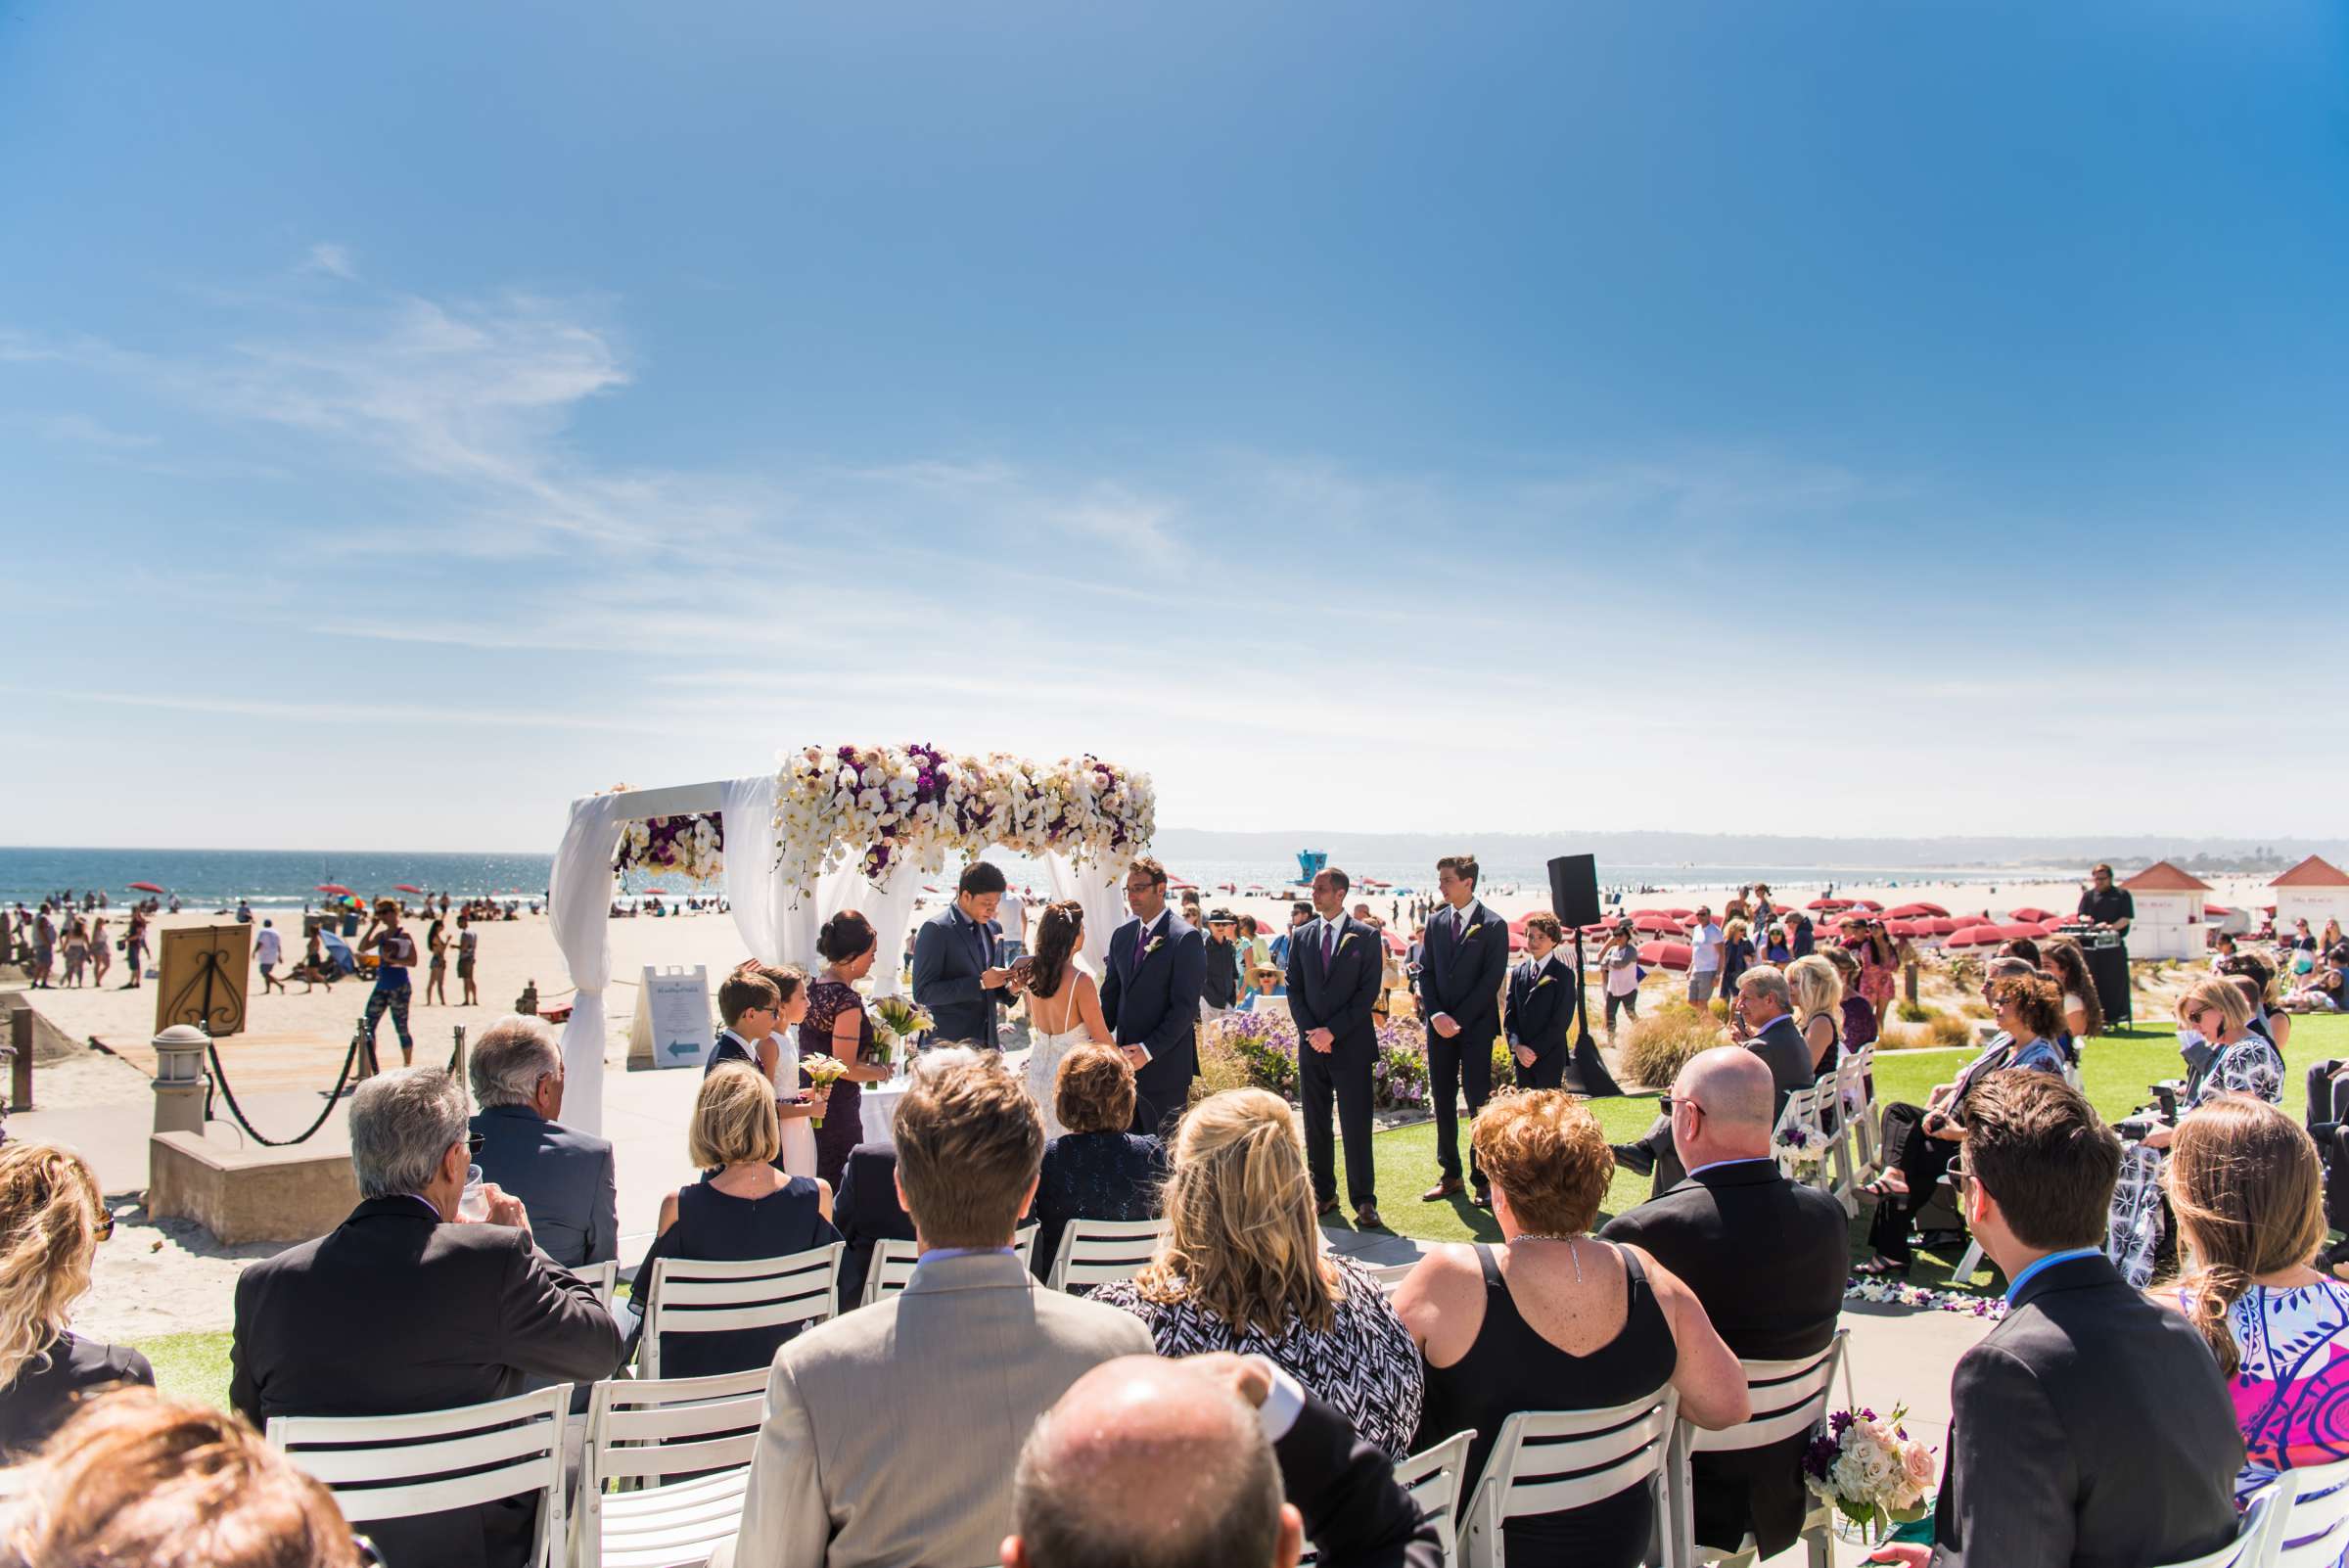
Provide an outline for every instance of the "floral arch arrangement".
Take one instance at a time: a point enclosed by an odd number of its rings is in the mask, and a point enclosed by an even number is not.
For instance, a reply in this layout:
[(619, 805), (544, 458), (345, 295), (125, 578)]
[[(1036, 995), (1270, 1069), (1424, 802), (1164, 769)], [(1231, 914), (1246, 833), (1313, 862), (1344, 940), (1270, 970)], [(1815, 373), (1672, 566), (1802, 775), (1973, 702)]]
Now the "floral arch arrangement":
[(944, 753), (926, 744), (806, 749), (786, 759), (776, 783), (776, 870), (802, 897), (811, 893), (822, 874), (854, 860), (861, 874), (875, 885), (908, 861), (921, 871), (937, 871), (950, 853), (975, 856), (992, 845), (1038, 856), (1057, 852), (1078, 863), (1118, 864), (1139, 853), (1155, 832), (1155, 795), (1148, 775), (1087, 756), (1043, 763), (999, 753), (982, 757)]

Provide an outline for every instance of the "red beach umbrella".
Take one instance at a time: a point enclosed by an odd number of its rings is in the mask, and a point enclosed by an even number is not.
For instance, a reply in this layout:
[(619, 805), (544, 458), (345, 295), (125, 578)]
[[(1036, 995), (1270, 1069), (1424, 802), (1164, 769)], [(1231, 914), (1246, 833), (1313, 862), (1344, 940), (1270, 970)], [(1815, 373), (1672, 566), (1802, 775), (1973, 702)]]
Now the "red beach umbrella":
[[(2214, 904), (2205, 904), (2205, 915), (2223, 919), (2231, 917), (2234, 913), (2232, 909)], [(132, 886), (142, 886), (137, 883)]]
[(1947, 938), (1976, 923), (1975, 922), (1958, 920), (1945, 914), (1933, 917), (1921, 923), (1929, 930), (1930, 934), (1938, 937)]
[(1947, 945), (1954, 947), (1974, 947), (1999, 945), (2007, 939), (1996, 925), (1972, 925), (1957, 931), (1949, 936)]
[(1672, 907), (1663, 911), (1678, 920), (1685, 921), (1693, 916), (1694, 909), (1686, 907)]
[(1646, 933), (1681, 933), (1682, 929), (1681, 922), (1666, 912), (1658, 910), (1645, 910), (1633, 915), (1632, 920), (1635, 931)]
[(1906, 920), (1888, 918), (1885, 923), (1886, 935), (1900, 939), (1910, 939), (1922, 935), (1930, 935), (1921, 924)]
[(395, 884), (395, 891), (422, 896), (426, 890), (416, 886), (407, 884)]
[(1598, 938), (1608, 936), (1614, 928), (1611, 923), (1604, 921), (1580, 928), (1582, 935), (1586, 938)]
[(1390, 930), (1384, 933), (1384, 941), (1389, 952), (1400, 955), (1407, 952), (1407, 943), (1401, 933)]
[(326, 884), (317, 886), (314, 891), (325, 894), (348, 897), (355, 897), (351, 889), (339, 884)]
[(2042, 923), (2058, 919), (2056, 915), (2050, 911), (2034, 906), (2021, 906), (2010, 911), (2009, 920), (2015, 922), (2025, 922)]
[(1854, 906), (1851, 900), (1828, 898), (1814, 900), (1805, 906), (1810, 911), (1837, 911), (1849, 909)]
[(1884, 906), (1875, 900), (1865, 899), (1858, 899), (1851, 903), (1854, 908), (1875, 912), (1882, 912)]
[(138, 881), (126, 885), (130, 891), (138, 891), (161, 895), (164, 894), (167, 890), (154, 883), (146, 881)]
[(1652, 941), (1641, 945), (1638, 954), (1639, 960), (1643, 965), (1686, 972), (1691, 962), (1691, 952), (1688, 944), (1674, 942)]

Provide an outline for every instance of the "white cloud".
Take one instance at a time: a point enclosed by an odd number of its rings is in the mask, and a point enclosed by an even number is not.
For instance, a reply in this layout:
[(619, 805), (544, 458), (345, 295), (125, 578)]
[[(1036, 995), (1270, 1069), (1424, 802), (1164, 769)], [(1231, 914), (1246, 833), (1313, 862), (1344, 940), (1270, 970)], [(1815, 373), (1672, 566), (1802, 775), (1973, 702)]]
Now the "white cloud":
[(345, 281), (357, 281), (358, 275), (354, 258), (348, 248), (338, 244), (320, 243), (311, 247), (304, 264), (306, 269)]

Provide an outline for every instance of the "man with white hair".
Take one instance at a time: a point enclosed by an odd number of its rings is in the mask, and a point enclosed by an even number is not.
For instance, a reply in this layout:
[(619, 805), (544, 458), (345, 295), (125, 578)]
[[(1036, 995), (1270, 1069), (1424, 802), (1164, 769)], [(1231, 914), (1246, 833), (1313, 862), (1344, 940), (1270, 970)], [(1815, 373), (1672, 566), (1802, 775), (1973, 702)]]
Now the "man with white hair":
[(476, 1160), (485, 1179), (523, 1202), (539, 1248), (571, 1269), (617, 1258), (617, 1195), (615, 1152), (610, 1141), (561, 1125), (565, 1079), (560, 1047), (551, 1029), (540, 1019), (516, 1014), (497, 1019), (484, 1030), (471, 1052), (470, 1077), (479, 1110), (470, 1129), (484, 1139)]
[(1435, 1568), (1443, 1560), (1438, 1527), (1395, 1479), (1387, 1455), (1361, 1441), (1342, 1415), (1266, 1359), (1221, 1353), (1175, 1360), (1140, 1356), (1118, 1359), (1085, 1373), (1036, 1422), (1023, 1447), (1014, 1480), (1014, 1531), (1000, 1545), (1003, 1568), (1294, 1568), (1309, 1537), (1326, 1568)]
[[(353, 1093), (348, 1114), (351, 1167), (363, 1200), (334, 1232), (252, 1265), (236, 1281), (229, 1403), (259, 1430), (274, 1415), (374, 1416), (422, 1412), (481, 1404), (521, 1393), (526, 1380), (587, 1383), (614, 1374), (622, 1349), (619, 1328), (589, 1286), (537, 1252), (522, 1203), (487, 1187), (488, 1220), (466, 1222), (458, 1213), (471, 1159), (464, 1087), (442, 1069), (405, 1068), (375, 1075)], [(511, 1499), (369, 1523), (367, 1531), (389, 1563), (453, 1568), (522, 1568), (534, 1536), (535, 1499)]]

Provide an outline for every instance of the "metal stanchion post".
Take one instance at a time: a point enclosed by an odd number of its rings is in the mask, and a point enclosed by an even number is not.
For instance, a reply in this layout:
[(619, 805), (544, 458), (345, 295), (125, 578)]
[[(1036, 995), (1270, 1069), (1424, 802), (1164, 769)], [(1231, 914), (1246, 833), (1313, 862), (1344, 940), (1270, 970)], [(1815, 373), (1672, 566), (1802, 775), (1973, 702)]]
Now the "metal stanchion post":
[(461, 1084), (466, 1082), (468, 1065), (466, 1048), (467, 1033), (463, 1025), (453, 1026), (453, 1045), (448, 1071)]
[(29, 1007), (23, 1007), (11, 1015), (10, 1039), (10, 1112), (25, 1112), (33, 1109), (33, 1038), (34, 1015)]

